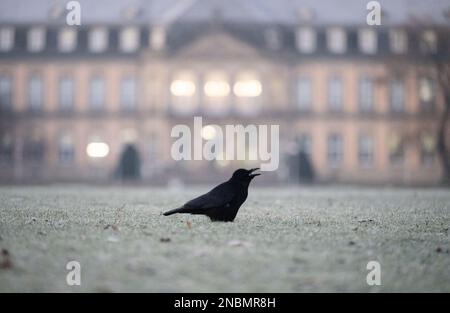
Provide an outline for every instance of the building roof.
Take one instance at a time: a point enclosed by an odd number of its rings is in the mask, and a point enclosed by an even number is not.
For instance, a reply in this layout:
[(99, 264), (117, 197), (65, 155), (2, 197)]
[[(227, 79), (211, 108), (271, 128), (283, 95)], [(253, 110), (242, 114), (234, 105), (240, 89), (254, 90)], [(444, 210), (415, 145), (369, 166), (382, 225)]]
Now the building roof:
[[(292, 25), (297, 23), (302, 19), (306, 20), (315, 25), (331, 25), (335, 24), (352, 25), (364, 25), (366, 20), (368, 0), (302, 0), (94, 0), (79, 0), (81, 7), (81, 18), (82, 24), (123, 24), (130, 22), (148, 24), (182, 22), (200, 22), (214, 19), (218, 17), (228, 22), (243, 23), (258, 23)], [(421, 23), (426, 24), (434, 24), (450, 26), (450, 0), (379, 0), (383, 12), (382, 25), (400, 25)], [(64, 23), (65, 4), (70, 0), (1, 0), (0, 5), (0, 23), (24, 24), (35, 23)]]

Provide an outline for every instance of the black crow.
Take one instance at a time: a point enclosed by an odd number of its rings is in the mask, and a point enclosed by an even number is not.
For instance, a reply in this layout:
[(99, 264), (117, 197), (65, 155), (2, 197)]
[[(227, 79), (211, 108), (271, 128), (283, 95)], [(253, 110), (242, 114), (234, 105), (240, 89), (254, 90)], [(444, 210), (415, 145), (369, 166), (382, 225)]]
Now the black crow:
[(228, 222), (234, 220), (240, 207), (247, 198), (249, 185), (253, 178), (261, 174), (258, 173), (252, 173), (260, 168), (258, 168), (248, 170), (244, 169), (239, 169), (235, 171), (230, 179), (214, 188), (207, 193), (189, 201), (180, 207), (163, 213), (163, 215), (168, 216), (177, 213), (181, 213), (200, 214), (208, 216), (213, 221), (221, 221)]

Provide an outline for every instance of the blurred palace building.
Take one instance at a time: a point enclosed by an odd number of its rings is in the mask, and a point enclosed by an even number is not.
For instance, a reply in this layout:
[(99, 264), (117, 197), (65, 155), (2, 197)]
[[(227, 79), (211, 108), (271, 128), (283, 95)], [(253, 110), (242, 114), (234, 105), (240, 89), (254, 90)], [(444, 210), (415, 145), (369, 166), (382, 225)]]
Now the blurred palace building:
[(249, 166), (248, 162), (187, 161), (177, 162), (171, 158), (171, 128), (177, 124), (193, 125), (193, 116), (203, 116), (203, 124), (280, 124), (280, 168), (265, 177), (272, 181), (307, 181), (356, 183), (435, 184), (441, 177), (441, 166), (436, 153), (437, 120), (443, 107), (443, 98), (436, 80), (436, 71), (429, 61), (433, 55), (450, 54), (450, 1), (396, 0), (380, 1), (382, 10), (381, 26), (369, 26), (366, 21), (368, 1), (296, 0), (155, 0), (146, 1), (81, 0), (81, 26), (68, 26), (66, 22), (66, 1), (34, 0), (0, 0), (0, 177), (2, 182), (88, 181), (139, 176), (144, 181), (166, 181), (177, 177), (186, 180), (218, 180), (211, 173), (227, 175), (235, 166)]

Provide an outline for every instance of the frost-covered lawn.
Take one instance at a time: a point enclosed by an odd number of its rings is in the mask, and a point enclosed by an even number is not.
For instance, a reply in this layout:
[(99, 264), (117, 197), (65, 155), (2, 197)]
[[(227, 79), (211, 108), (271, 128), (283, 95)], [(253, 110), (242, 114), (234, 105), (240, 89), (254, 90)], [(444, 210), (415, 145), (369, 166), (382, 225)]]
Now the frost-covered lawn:
[[(206, 217), (185, 215), (161, 216), (161, 212), (179, 205), (207, 188), (198, 188), (180, 191), (141, 187), (117, 187), (46, 186), (42, 187), (0, 187), (0, 270), (0, 291), (85, 291), (104, 292), (113, 291), (188, 292), (272, 292), (339, 291), (385, 292), (396, 291), (450, 291), (450, 194), (449, 190), (415, 189), (365, 189), (320, 187), (296, 188), (251, 188), (249, 197), (233, 223), (211, 223)], [(81, 287), (69, 287), (66, 283), (66, 263), (72, 259), (81, 263)], [(366, 282), (366, 265), (371, 259), (381, 263), (381, 286), (368, 286)]]

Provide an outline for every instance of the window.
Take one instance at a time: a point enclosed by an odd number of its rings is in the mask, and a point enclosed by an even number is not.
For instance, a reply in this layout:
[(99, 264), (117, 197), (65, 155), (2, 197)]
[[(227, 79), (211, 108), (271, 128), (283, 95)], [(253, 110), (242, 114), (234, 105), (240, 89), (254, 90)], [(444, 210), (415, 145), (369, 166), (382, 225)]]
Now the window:
[(70, 77), (62, 77), (59, 82), (59, 105), (61, 109), (66, 110), (70, 109), (73, 107), (74, 95), (74, 86), (73, 79)]
[(360, 137), (359, 135), (358, 150), (358, 154), (359, 164), (362, 166), (370, 166), (373, 164), (374, 158), (374, 144), (373, 139), (371, 136), (367, 135), (361, 135)]
[(280, 33), (275, 29), (269, 28), (264, 33), (266, 44), (269, 49), (273, 50), (277, 50), (281, 48), (282, 42)]
[(5, 134), (1, 137), (0, 146), (0, 164), (9, 164), (13, 161), (14, 153), (13, 137), (9, 134)]
[(421, 38), (420, 45), (422, 52), (429, 53), (433, 53), (437, 52), (437, 37), (436, 33), (432, 30), (426, 30), (421, 34)]
[(358, 33), (358, 42), (360, 51), (366, 54), (371, 54), (376, 53), (377, 49), (377, 34), (375, 30), (371, 29), (360, 29)]
[(204, 95), (205, 107), (208, 112), (215, 114), (222, 114), (227, 112), (230, 108), (230, 87), (226, 73), (218, 71), (212, 72), (205, 75), (204, 91)]
[(329, 79), (328, 84), (328, 104), (331, 111), (335, 112), (342, 111), (343, 104), (342, 103), (343, 99), (342, 80), (339, 76), (334, 76)]
[(315, 51), (316, 50), (317, 42), (317, 37), (315, 32), (312, 28), (302, 27), (297, 30), (296, 35), (296, 42), (297, 48), (300, 52), (307, 53), (311, 53)]
[(35, 133), (32, 133), (25, 141), (23, 149), (23, 157), (25, 161), (32, 163), (40, 163), (44, 161), (45, 147), (44, 141), (40, 136)]
[(419, 80), (419, 96), (421, 108), (424, 111), (432, 111), (434, 108), (435, 92), (435, 88), (433, 80), (429, 77), (421, 77)]
[(90, 103), (91, 109), (96, 110), (98, 110), (102, 108), (104, 104), (105, 96), (105, 83), (103, 79), (103, 78), (96, 76), (91, 79), (90, 84)]
[(335, 133), (328, 135), (327, 146), (327, 157), (329, 166), (333, 168), (339, 167), (341, 165), (343, 158), (343, 139), (341, 135), (336, 133)]
[(76, 47), (77, 41), (77, 33), (75, 29), (73, 28), (64, 28), (59, 31), (58, 38), (58, 47), (61, 52), (69, 52), (73, 51)]
[(234, 88), (233, 89), (234, 93), (237, 97), (250, 98), (256, 97), (260, 96), (262, 90), (261, 85), (261, 83), (257, 80), (239, 80), (234, 84)]
[(45, 29), (42, 27), (34, 27), (29, 30), (28, 33), (27, 37), (28, 49), (30, 52), (39, 52), (43, 50), (45, 46)]
[(8, 76), (4, 75), (0, 75), (0, 109), (5, 110), (10, 110), (12, 107), (12, 85), (11, 78)]
[(245, 72), (237, 75), (236, 80), (233, 87), (233, 92), (235, 96), (235, 107), (237, 111), (243, 114), (253, 115), (260, 110), (262, 89), (262, 85), (256, 74), (250, 72), (246, 73)]
[(334, 27), (327, 30), (327, 46), (329, 50), (333, 53), (337, 53), (338, 54), (343, 53), (346, 51), (347, 39), (346, 34), (344, 29), (338, 27)]
[(402, 30), (394, 30), (396, 29), (389, 31), (389, 35), (390, 47), (391, 51), (397, 54), (402, 54), (407, 52), (408, 46), (408, 39), (406, 31)]
[(106, 28), (99, 27), (91, 30), (89, 34), (89, 47), (90, 51), (96, 53), (104, 51), (107, 48), (108, 44), (108, 33)]
[(304, 133), (302, 134), (301, 134), (297, 137), (298, 151), (307, 155), (308, 156), (310, 156), (312, 153), (312, 139), (310, 134)]
[(14, 44), (14, 28), (10, 27), (1, 27), (0, 30), (0, 51), (3, 52), (9, 51), (13, 48)]
[(32, 75), (29, 80), (28, 85), (28, 101), (29, 107), (32, 111), (36, 111), (41, 110), (43, 103), (43, 85), (41, 77), (38, 75)]
[(120, 36), (120, 46), (122, 51), (125, 52), (133, 52), (137, 50), (139, 46), (139, 29), (134, 27), (126, 27), (121, 31)]
[(430, 132), (424, 132), (420, 137), (420, 145), (421, 159), (422, 165), (427, 166), (432, 165), (435, 159), (436, 155), (436, 137)]
[(403, 165), (404, 161), (404, 156), (405, 152), (404, 141), (399, 135), (395, 134), (394, 134), (389, 137), (388, 143), (389, 153), (389, 158), (391, 165), (397, 166), (399, 165)]
[(58, 156), (59, 164), (64, 165), (68, 165), (73, 163), (74, 159), (74, 147), (72, 138), (69, 134), (65, 133), (59, 137), (58, 146)]
[(369, 77), (364, 77), (360, 79), (359, 84), (359, 105), (360, 111), (365, 112), (369, 112), (373, 111), (374, 95), (374, 86), (373, 79)]
[(136, 81), (134, 77), (127, 77), (121, 80), (121, 105), (124, 110), (132, 110), (135, 108), (136, 104)]
[(166, 31), (164, 27), (160, 26), (156, 26), (151, 30), (150, 39), (151, 48), (155, 50), (160, 50), (164, 48), (166, 39)]
[(398, 79), (395, 79), (390, 82), (390, 103), (391, 111), (394, 112), (403, 112), (404, 110), (404, 85), (403, 81)]
[(198, 98), (196, 85), (197, 81), (195, 75), (191, 72), (181, 72), (175, 75), (172, 81), (170, 86), (171, 100), (171, 108), (178, 113), (183, 114), (189, 114), (195, 111), (198, 107)]
[(297, 102), (298, 108), (302, 111), (307, 111), (311, 109), (312, 101), (312, 83), (310, 78), (308, 77), (299, 77), (297, 81)]

